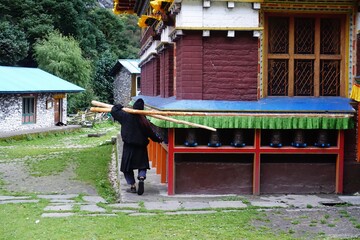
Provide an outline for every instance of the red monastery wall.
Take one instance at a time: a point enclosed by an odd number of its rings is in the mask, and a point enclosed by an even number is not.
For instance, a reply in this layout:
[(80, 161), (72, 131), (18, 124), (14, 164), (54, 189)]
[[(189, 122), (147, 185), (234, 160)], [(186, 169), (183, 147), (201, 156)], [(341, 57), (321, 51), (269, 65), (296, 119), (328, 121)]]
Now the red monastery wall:
[(257, 77), (258, 55), (258, 39), (253, 37), (251, 32), (236, 32), (236, 36), (232, 38), (226, 36), (228, 32), (224, 31), (219, 32), (211, 32), (211, 36), (203, 39), (204, 41), (204, 58), (203, 91), (203, 100), (257, 100)]
[(227, 31), (212, 31), (210, 37), (202, 37), (202, 32), (198, 31), (189, 31), (177, 41), (176, 49), (177, 53), (176, 72), (176, 92), (177, 99), (192, 99), (215, 100), (257, 100), (258, 49), (258, 39), (253, 37), (251, 32), (236, 32), (236, 37), (232, 38), (227, 37)]
[(202, 73), (203, 61), (202, 56), (203, 52), (201, 31), (187, 31), (184, 36), (183, 36), (177, 41), (176, 46), (176, 93), (177, 99), (202, 99)]
[(174, 49), (173, 45), (167, 45), (165, 49), (159, 54), (160, 62), (160, 96), (165, 98), (170, 97), (174, 95)]
[(156, 96), (160, 94), (160, 83), (159, 78), (160, 80), (159, 73), (159, 60), (158, 58), (154, 58), (142, 66), (140, 67), (142, 68), (141, 75), (141, 89), (142, 95), (149, 96)]

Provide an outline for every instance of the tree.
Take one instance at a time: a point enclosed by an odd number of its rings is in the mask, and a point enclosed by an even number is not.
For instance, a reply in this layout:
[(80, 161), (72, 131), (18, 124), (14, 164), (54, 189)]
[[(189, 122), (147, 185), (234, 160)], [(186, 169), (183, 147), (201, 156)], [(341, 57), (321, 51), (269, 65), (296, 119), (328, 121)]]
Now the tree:
[(0, 65), (16, 65), (17, 62), (23, 59), (27, 56), (29, 48), (29, 44), (26, 39), (25, 33), (21, 29), (14, 25), (9, 22), (5, 21), (6, 22), (0, 22)]
[(35, 57), (38, 64), (40, 68), (80, 86), (85, 87), (90, 79), (91, 72), (91, 68), (90, 61), (86, 60), (82, 55), (82, 51), (77, 41), (73, 37), (69, 37), (63, 36), (58, 32), (51, 32), (46, 39), (41, 40), (36, 43), (34, 47), (35, 51)]
[(113, 93), (113, 89), (114, 85), (113, 84), (114, 80), (112, 76), (110, 76), (110, 72), (115, 63), (117, 59), (117, 58), (112, 55), (108, 50), (101, 55), (99, 60), (98, 61), (95, 66), (95, 72), (94, 77), (92, 82), (92, 86), (94, 93), (97, 97), (99, 101), (106, 102), (112, 104), (113, 104), (114, 98)]
[[(92, 68), (89, 61), (82, 56), (82, 52), (77, 41), (74, 38), (62, 36), (59, 32), (51, 32), (46, 39), (40, 40), (34, 46), (36, 60), (38, 63), (40, 68), (53, 74), (59, 77), (69, 81), (86, 89), (90, 80)], [(78, 108), (88, 107), (89, 102), (76, 102), (80, 99), (85, 99), (80, 97), (73, 97), (69, 96), (69, 112), (74, 112), (76, 109), (70, 107), (75, 106)]]

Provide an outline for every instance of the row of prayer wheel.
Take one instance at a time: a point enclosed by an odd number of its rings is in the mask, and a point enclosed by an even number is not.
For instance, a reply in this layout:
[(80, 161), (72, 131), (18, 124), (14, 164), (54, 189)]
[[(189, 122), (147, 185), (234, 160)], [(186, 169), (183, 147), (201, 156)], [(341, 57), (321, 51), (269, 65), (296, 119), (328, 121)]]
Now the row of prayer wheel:
[[(309, 146), (306, 140), (306, 133), (303, 129), (298, 129), (293, 132), (291, 146), (296, 147), (305, 147)], [(313, 144), (314, 146), (323, 148), (331, 146), (329, 139), (329, 132), (326, 130), (319, 130), (317, 133), (316, 139)], [(247, 145), (245, 141), (245, 132), (241, 129), (237, 129), (233, 132), (232, 141), (228, 144), (234, 147), (244, 147)], [(274, 130), (269, 134), (271, 134), (270, 139), (269, 146), (274, 147), (284, 147), (283, 139), (283, 135), (284, 131), (278, 130)], [(198, 143), (195, 129), (188, 129), (186, 134), (186, 138), (183, 145), (190, 147), (194, 147), (198, 146)], [(219, 132), (210, 132), (207, 146), (212, 147), (219, 147), (223, 145), (221, 141)]]

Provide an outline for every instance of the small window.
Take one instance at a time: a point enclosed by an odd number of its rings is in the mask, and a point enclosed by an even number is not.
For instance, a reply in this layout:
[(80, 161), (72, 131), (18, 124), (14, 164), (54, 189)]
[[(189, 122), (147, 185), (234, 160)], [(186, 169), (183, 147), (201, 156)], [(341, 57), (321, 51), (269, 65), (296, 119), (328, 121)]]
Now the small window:
[(35, 98), (33, 97), (24, 97), (22, 103), (22, 123), (24, 124), (35, 123)]
[(136, 91), (138, 95), (141, 91), (141, 77), (136, 77)]

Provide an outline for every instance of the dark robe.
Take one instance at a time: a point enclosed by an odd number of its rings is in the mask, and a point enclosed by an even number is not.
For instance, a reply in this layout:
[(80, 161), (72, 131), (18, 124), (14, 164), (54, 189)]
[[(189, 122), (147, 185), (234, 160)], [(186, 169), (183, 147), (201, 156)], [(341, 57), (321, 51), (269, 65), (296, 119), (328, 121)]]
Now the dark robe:
[(148, 138), (156, 142), (161, 142), (161, 138), (157, 136), (155, 132), (152, 129), (150, 123), (145, 116), (136, 114), (130, 114), (122, 111), (123, 106), (119, 104), (113, 107), (111, 111), (113, 118), (121, 124), (121, 136), (124, 143), (123, 146), (123, 151), (121, 165), (120, 170), (123, 172), (128, 172), (134, 169), (150, 169), (150, 168), (147, 150), (147, 146), (149, 142)]

